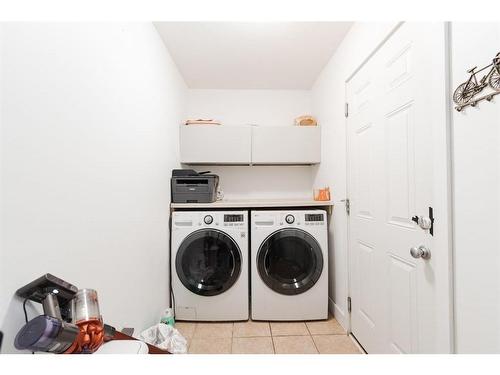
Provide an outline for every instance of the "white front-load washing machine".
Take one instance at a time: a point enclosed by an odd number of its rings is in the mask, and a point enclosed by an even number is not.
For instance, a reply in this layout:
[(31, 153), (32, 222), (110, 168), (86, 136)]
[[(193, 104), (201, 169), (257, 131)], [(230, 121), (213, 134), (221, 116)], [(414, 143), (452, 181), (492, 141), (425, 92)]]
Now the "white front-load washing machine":
[(262, 211), (251, 211), (251, 315), (253, 320), (270, 320), (279, 321), (302, 320), (319, 320), (328, 318), (328, 272), (327, 215), (324, 210), (278, 211)]
[(171, 266), (173, 299), (175, 304), (175, 319), (180, 320), (205, 321), (222, 321), (247, 320), (249, 316), (248, 251), (248, 211), (213, 211), (209, 212), (193, 211), (177, 211), (172, 213)]

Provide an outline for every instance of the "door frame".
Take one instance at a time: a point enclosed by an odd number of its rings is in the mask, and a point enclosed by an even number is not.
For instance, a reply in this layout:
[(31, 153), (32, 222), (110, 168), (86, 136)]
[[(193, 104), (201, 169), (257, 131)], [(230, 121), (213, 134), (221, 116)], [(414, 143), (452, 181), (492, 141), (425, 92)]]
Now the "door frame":
[[(451, 153), (451, 131), (452, 108), (449, 95), (451, 87), (450, 34), (450, 22), (442, 22), (442, 34), (435, 37), (442, 38), (443, 47), (442, 56), (445, 70), (440, 73), (442, 80), (442, 96), (436, 108), (444, 108), (441, 114), (443, 126), (439, 128), (434, 136), (432, 145), (434, 166), (433, 185), (433, 208), (438, 215), (435, 225), (436, 236), (434, 236), (435, 249), (445, 249), (439, 268), (439, 273), (444, 272), (436, 281), (444, 295), (448, 297), (446, 302), (439, 305), (437, 311), (439, 315), (438, 321), (447, 324), (441, 324), (436, 328), (444, 331), (436, 336), (443, 339), (435, 345), (438, 353), (453, 353), (455, 348), (454, 331), (455, 326), (454, 319), (453, 263), (452, 190), (451, 168), (452, 164)], [(348, 85), (352, 79), (361, 69), (406, 22), (399, 22), (387, 33), (377, 45), (346, 79), (344, 85), (344, 95), (345, 103), (348, 104)], [(351, 296), (352, 289), (351, 272), (351, 240), (350, 236), (351, 216), (347, 215), (346, 235), (347, 249), (347, 296)], [(348, 129), (348, 117), (346, 116), (344, 122), (346, 138), (346, 198), (349, 199), (351, 192), (350, 180), (351, 176), (350, 165), (352, 151), (349, 146)], [(352, 335), (352, 312), (348, 311), (348, 333)]]

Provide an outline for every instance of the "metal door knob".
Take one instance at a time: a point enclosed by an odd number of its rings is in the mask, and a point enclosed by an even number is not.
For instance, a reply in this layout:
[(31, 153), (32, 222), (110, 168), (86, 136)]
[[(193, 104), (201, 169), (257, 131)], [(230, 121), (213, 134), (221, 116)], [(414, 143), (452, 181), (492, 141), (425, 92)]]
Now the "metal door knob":
[(427, 230), (431, 228), (432, 226), (432, 221), (429, 217), (423, 216), (422, 215), (419, 219), (419, 225), (422, 229)]
[(420, 258), (424, 259), (428, 259), (431, 257), (431, 253), (429, 249), (422, 245), (417, 248), (418, 247), (413, 247), (410, 249), (410, 253), (412, 257), (417, 259)]

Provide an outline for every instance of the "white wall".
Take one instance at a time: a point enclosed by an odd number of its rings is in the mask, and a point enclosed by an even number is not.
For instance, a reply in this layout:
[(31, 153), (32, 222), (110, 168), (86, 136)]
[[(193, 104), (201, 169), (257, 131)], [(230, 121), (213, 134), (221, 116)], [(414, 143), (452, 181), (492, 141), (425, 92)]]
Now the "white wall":
[(220, 188), (224, 193), (224, 199), (232, 200), (265, 199), (313, 199), (311, 171), (311, 166), (201, 166), (195, 167), (197, 171), (208, 170), (220, 176)]
[[(5, 334), (3, 353), (13, 351), (13, 337), (24, 321), (20, 300), (13, 295), (16, 289), (48, 271), (80, 287), (98, 289), (103, 319), (116, 327), (130, 326), (142, 329), (157, 322), (161, 311), (169, 303), (168, 278), (168, 231), (170, 170), (178, 165), (178, 125), (184, 116), (185, 85), (152, 24), (14, 23), (2, 25), (3, 38), (1, 88), (2, 106), (1, 171), (0, 328)], [(35, 312), (31, 307), (28, 313), (32, 318)]]
[(313, 170), (314, 185), (319, 186), (326, 185), (330, 186), (335, 205), (329, 231), (329, 247), (330, 275), (329, 292), (331, 309), (339, 321), (346, 329), (349, 325), (347, 310), (348, 275), (347, 220), (344, 205), (340, 200), (346, 198), (346, 138), (344, 113), (345, 93), (345, 82), (368, 57), (396, 25), (395, 23), (355, 23), (340, 46), (321, 73), (313, 87), (312, 94), (312, 112), (317, 118), (322, 127), (322, 163)]
[(300, 115), (309, 114), (311, 110), (311, 92), (307, 90), (241, 90), (219, 89), (188, 89), (187, 113), (189, 118), (213, 118), (219, 120), (225, 125), (242, 125), (249, 124), (263, 126), (283, 126), (294, 125), (294, 119)]
[[(475, 108), (469, 108), (461, 112), (453, 111), (453, 165), (454, 187), (454, 235), (456, 351), (460, 353), (500, 353), (500, 173), (500, 95), (492, 103), (482, 102)], [(500, 23), (452, 23), (451, 37), (452, 55), (452, 75), (453, 89), (468, 78), (467, 70), (474, 66), (481, 68), (490, 63), (495, 54), (500, 51)]]
[[(295, 117), (311, 113), (311, 92), (307, 90), (241, 90), (219, 89), (188, 89), (187, 112), (187, 118), (213, 118), (221, 121), (224, 126), (229, 126), (250, 124), (261, 126), (293, 126)], [(310, 166), (202, 166), (194, 169), (200, 170), (210, 170), (220, 176), (220, 185), (226, 199), (312, 198), (312, 190), (313, 186)]]
[[(2, 203), (1, 199), (3, 190), (3, 185), (1, 169), (2, 163), (2, 147), (3, 116), (2, 112), (3, 98), (3, 29), (0, 24), (0, 210), (2, 207)], [(1, 229), (0, 231), (0, 283), (1, 281), (1, 276), (4, 272), (3, 266), (4, 262), (4, 256), (2, 244), (2, 240), (3, 234)], [(7, 302), (4, 298), (3, 292), (0, 292), (0, 315), (0, 319), (3, 319), (4, 311), (4, 307)], [(2, 228), (2, 224), (3, 220), (1, 213), (0, 215), (0, 228)], [(3, 281), (0, 285), (0, 291), (2, 290)], [(0, 330), (2, 329), (0, 324)], [(0, 346), (3, 345), (1, 342)], [(1, 354), (1, 347), (0, 352)]]

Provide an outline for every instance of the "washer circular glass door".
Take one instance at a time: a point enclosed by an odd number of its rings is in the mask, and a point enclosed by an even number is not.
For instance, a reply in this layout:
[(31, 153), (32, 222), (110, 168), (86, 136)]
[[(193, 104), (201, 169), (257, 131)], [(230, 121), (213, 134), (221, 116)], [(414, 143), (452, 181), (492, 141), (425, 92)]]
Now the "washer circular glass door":
[(309, 233), (299, 229), (283, 229), (275, 232), (266, 238), (260, 247), (257, 256), (257, 265), (259, 274), (264, 283), (275, 292), (286, 295), (295, 295), (303, 293), (311, 288), (317, 281), (321, 275), (323, 267), (323, 257), (320, 245)]
[(240, 274), (242, 257), (239, 247), (231, 237), (222, 231), (211, 229), (203, 229), (192, 233), (184, 239), (179, 248), (176, 255), (176, 271), (179, 278), (182, 283), (187, 289), (196, 294), (203, 296), (214, 296), (225, 292), (236, 282)]

